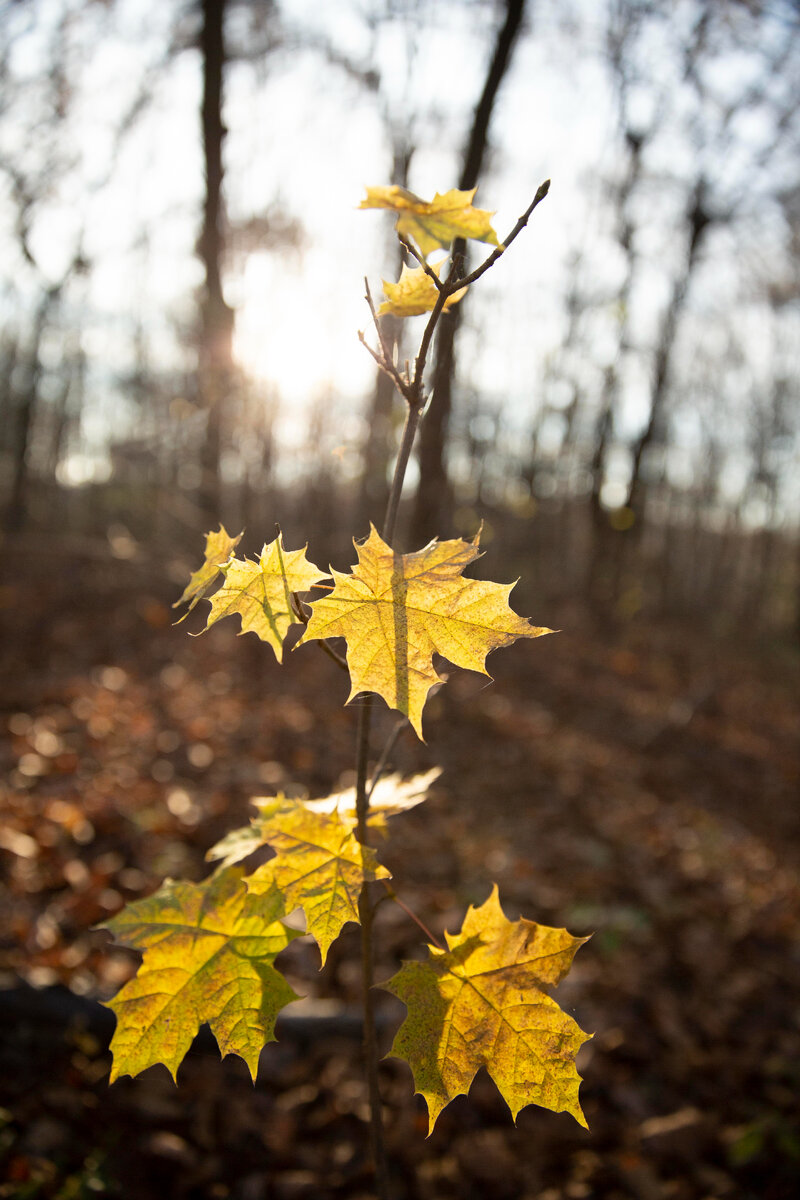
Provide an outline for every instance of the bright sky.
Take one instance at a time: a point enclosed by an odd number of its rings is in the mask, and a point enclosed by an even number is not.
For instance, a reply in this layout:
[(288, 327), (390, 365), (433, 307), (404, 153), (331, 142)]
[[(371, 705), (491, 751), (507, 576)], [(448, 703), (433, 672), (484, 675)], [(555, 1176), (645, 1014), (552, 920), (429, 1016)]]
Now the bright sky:
[[(310, 408), (325, 389), (344, 412), (362, 406), (375, 378), (372, 364), (356, 337), (369, 321), (362, 294), (365, 273), (377, 297), (381, 278), (394, 268), (386, 213), (357, 211), (364, 185), (388, 182), (387, 120), (411, 118), (419, 148), (412, 164), (411, 187), (425, 197), (455, 184), (461, 147), (483, 79), (496, 8), (449, 2), (420, 6), (425, 32), (419, 35), (413, 0), (398, 7), (410, 16), (370, 30), (356, 1), (282, 0), (284, 25), (329, 38), (340, 54), (380, 69), (386, 102), (325, 62), (319, 51), (294, 47), (259, 64), (237, 63), (228, 70), (226, 159), (228, 207), (234, 220), (278, 204), (303, 224), (306, 243), (302, 253), (265, 248), (234, 264), (225, 288), (237, 314), (235, 350), (244, 368), (282, 393), (282, 437), (296, 447), (305, 436)], [(133, 0), (87, 7), (76, 0), (44, 0), (3, 19), (21, 34), (11, 50), (14, 70), (31, 78), (17, 116), (0, 119), (0, 149), (29, 158), (73, 156), (79, 167), (56, 178), (53, 196), (34, 223), (31, 244), (47, 278), (58, 278), (80, 238), (94, 269), (71, 303), (81, 306), (93, 401), (82, 431), (98, 455), (132, 412), (117, 381), (131, 366), (133, 326), (141, 324), (153, 364), (179, 369), (186, 361), (178, 331), (191, 325), (201, 272), (193, 252), (200, 219), (202, 164), (199, 136), (200, 63), (195, 50), (164, 60), (176, 23), (175, 7)], [(495, 112), (491, 168), (475, 202), (497, 211), (495, 227), (502, 238), (544, 178), (552, 177), (552, 192), (514, 247), (470, 296), (462, 351), (471, 384), (504, 410), (510, 429), (525, 432), (542, 401), (541, 380), (564, 338), (565, 262), (578, 248), (589, 280), (612, 297), (621, 266), (602, 200), (614, 180), (616, 133), (613, 99), (602, 57), (602, 6), (591, 0), (532, 5), (532, 32), (521, 42)], [(666, 182), (650, 199), (653, 217), (641, 249), (652, 263), (637, 294), (635, 332), (649, 339), (667, 295), (676, 252), (670, 223), (683, 196), (675, 182), (693, 168), (684, 142), (675, 134), (654, 150)], [(75, 118), (52, 146), (36, 134), (37, 76), (62, 9), (76, 13), (69, 35), (72, 69), (79, 80)], [(613, 353), (613, 315), (600, 305), (593, 319), (593, 361), (580, 368), (590, 390)], [(708, 313), (722, 312), (741, 282), (731, 254), (709, 277), (703, 299)], [(622, 432), (630, 436), (642, 421), (647, 372), (631, 364)], [(754, 72), (747, 55), (718, 66), (718, 88), (734, 96)], [(33, 296), (40, 281), (22, 266), (0, 296), (6, 310)], [(112, 161), (116, 129), (147, 76), (147, 104)], [(644, 49), (655, 79), (675, 68), (664, 43)], [(9, 205), (2, 206), (0, 243), (15, 255)], [(689, 0), (674, 5), (676, 34), (696, 10)], [(633, 104), (646, 116), (651, 91), (642, 83)], [(743, 143), (762, 138), (756, 113)], [(85, 457), (74, 465), (74, 479), (93, 468)], [(689, 420), (685, 437), (697, 441)]]

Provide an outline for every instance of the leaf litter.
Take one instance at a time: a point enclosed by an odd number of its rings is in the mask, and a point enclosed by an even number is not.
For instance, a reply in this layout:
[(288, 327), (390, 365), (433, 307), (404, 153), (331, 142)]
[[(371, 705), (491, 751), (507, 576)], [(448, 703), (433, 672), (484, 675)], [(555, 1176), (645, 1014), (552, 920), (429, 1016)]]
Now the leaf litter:
[[(549, 638), (535, 670), (497, 658), (498, 690), (471, 674), (456, 674), (426, 705), (426, 729), (444, 769), (427, 805), (396, 818), (383, 858), (403, 884), (402, 897), (436, 933), (458, 928), (469, 905), (483, 904), (492, 878), (499, 882), (509, 919), (517, 912), (594, 937), (557, 993), (559, 1005), (597, 1035), (578, 1056), (589, 1135), (556, 1114), (523, 1108), (516, 1132), (496, 1087), (481, 1069), (465, 1102), (448, 1105), (429, 1141), (423, 1101), (408, 1102), (408, 1068), (390, 1058), (382, 1067), (391, 1156), (404, 1194), (423, 1197), (633, 1195), (693, 1198), (754, 1194), (774, 1200), (796, 1194), (799, 1175), (795, 1117), (800, 1040), (794, 1014), (799, 986), (795, 936), (799, 917), (796, 704), (788, 668), (755, 659), (740, 647), (707, 648), (694, 634), (648, 628), (605, 641), (571, 631), (568, 652)], [(333, 666), (309, 645), (277, 677), (223, 624), (189, 647), (170, 625), (169, 594), (155, 586), (133, 613), (125, 590), (84, 597), (72, 610), (28, 581), (30, 603), (16, 606), (2, 652), (6, 683), (3, 756), (4, 983), (66, 984), (77, 998), (112, 994), (136, 965), (90, 929), (173, 874), (203, 880), (208, 848), (251, 817), (251, 797), (281, 790), (318, 797), (350, 788), (350, 718), (331, 702)], [(108, 1088), (107, 1027), (40, 1016), (33, 1003), (17, 1010), (2, 1043), (3, 1194), (57, 1195), (80, 1187), (112, 1196), (265, 1194), (357, 1197), (368, 1187), (363, 1150), (365, 1101), (356, 1044), (335, 1034), (308, 1042), (280, 1038), (263, 1053), (255, 1092), (243, 1063), (193, 1050), (180, 1071), (178, 1092), (162, 1067)], [(381, 908), (381, 979), (420, 953), (420, 932), (392, 904)], [(318, 988), (346, 1005), (358, 997), (348, 930), (332, 948)], [(426, 747), (408, 737), (398, 744), (393, 766), (405, 778), (429, 766)], [(403, 1015), (400, 1010), (384, 1033), (386, 1051)], [(315, 980), (318, 963), (309, 958), (302, 983)]]

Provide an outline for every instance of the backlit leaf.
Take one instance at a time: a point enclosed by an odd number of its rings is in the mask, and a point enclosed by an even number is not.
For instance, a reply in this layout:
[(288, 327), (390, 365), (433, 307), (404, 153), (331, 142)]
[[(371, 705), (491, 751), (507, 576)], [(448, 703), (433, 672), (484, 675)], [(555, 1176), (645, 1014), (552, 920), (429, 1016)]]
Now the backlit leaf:
[(578, 1098), (580, 1079), (574, 1061), (579, 1048), (589, 1038), (547, 993), (569, 970), (576, 950), (588, 939), (572, 937), (566, 930), (543, 926), (527, 920), (509, 921), (501, 910), (496, 887), (481, 908), (470, 907), (459, 934), (446, 936), (448, 949), (444, 951), (431, 946), (428, 962), (405, 962), (398, 973), (383, 986), (406, 1004), (409, 1012), (395, 1038), (391, 1054), (410, 1063), (416, 1089), (427, 1101), (431, 1131), (441, 1110), (456, 1096), (467, 1093), (478, 1069), (485, 1067), (509, 1106), (514, 1120), (524, 1106), (534, 1103), (551, 1110), (569, 1112), (582, 1126), (587, 1126)]
[(125, 1074), (135, 1075), (156, 1063), (164, 1063), (174, 1077), (201, 1024), (208, 1022), (223, 1054), (236, 1053), (245, 1060), (255, 1080), (261, 1049), (274, 1038), (274, 1024), (279, 1010), (298, 996), (271, 963), (298, 933), (280, 923), (287, 910), (278, 889), (265, 887), (259, 895), (249, 894), (237, 869), (218, 872), (201, 884), (167, 880), (154, 896), (132, 903), (105, 924), (120, 943), (143, 951), (143, 961), (136, 975), (108, 1005), (117, 1015), (117, 1027), (110, 1046), (114, 1057), (111, 1080)]
[(172, 607), (177, 607), (188, 600), (192, 601), (187, 611), (177, 624), (185, 619), (215, 580), (221, 571), (224, 564), (229, 560), (242, 537), (242, 533), (232, 538), (221, 524), (217, 532), (207, 532), (204, 562), (191, 576), (190, 580), (179, 600), (174, 603)]
[(284, 548), (280, 534), (272, 543), (264, 546), (258, 561), (233, 559), (223, 566), (223, 583), (211, 598), (211, 610), (207, 618), (206, 630), (223, 617), (238, 614), (241, 618), (241, 634), (251, 631), (272, 647), (278, 660), (282, 660), (282, 647), (288, 630), (298, 619), (292, 608), (291, 593), (306, 591), (327, 577), (305, 557), (305, 549), (289, 551)]
[(390, 877), (389, 872), (381, 866), (372, 850), (359, 844), (354, 833), (354, 820), (347, 814), (314, 812), (300, 800), (290, 800), (281, 795), (260, 805), (261, 811), (248, 830), (235, 830), (209, 851), (209, 858), (222, 858), (225, 863), (240, 860), (263, 845), (269, 845), (277, 855), (246, 878), (247, 887), (256, 895), (275, 886), (282, 891), (288, 912), (300, 907), (305, 914), (308, 932), (318, 941), (324, 965), (328, 949), (347, 921), (358, 921), (358, 898), (364, 881)]
[(462, 578), (463, 569), (479, 555), (477, 542), (457, 540), (431, 543), (416, 553), (403, 555), (390, 549), (373, 528), (366, 542), (356, 546), (359, 562), (349, 575), (332, 570), (335, 586), (329, 595), (312, 604), (312, 616), (300, 642), (341, 636), (347, 640), (347, 660), (351, 678), (350, 700), (363, 691), (377, 692), (392, 707), (407, 715), (420, 739), (422, 711), (429, 691), (440, 679), (431, 662), (437, 652), (456, 665), (486, 674), (485, 662), (488, 652), (522, 637), (537, 637), (552, 631), (533, 626), (510, 609), (507, 597), (514, 586)]
[[(385, 817), (396, 815), (416, 806), (425, 800), (429, 789), (441, 773), (441, 768), (435, 767), (428, 771), (405, 779), (397, 773), (379, 779), (370, 796), (369, 823), (382, 824)], [(337, 812), (343, 818), (355, 824), (356, 789), (353, 787), (323, 798), (304, 801), (307, 808), (318, 812)]]
[[(437, 302), (439, 293), (435, 284), (422, 267), (411, 268), (404, 264), (401, 271), (400, 279), (396, 285), (383, 280), (384, 293), (387, 299), (378, 307), (378, 315), (390, 314), (400, 317), (409, 317), (431, 311)], [(463, 297), (468, 288), (461, 288), (448, 297), (444, 304), (445, 311)], [(431, 266), (438, 276), (440, 272), (441, 263)]]
[[(254, 797), (252, 802), (260, 811), (249, 825), (232, 830), (206, 852), (206, 861), (217, 861), (221, 867), (232, 865), (241, 861), (269, 842), (267, 832), (273, 819), (280, 813), (288, 814), (299, 806), (314, 814), (336, 814), (351, 830), (357, 825), (355, 787), (323, 797), (312, 799), (287, 799), (282, 793), (275, 797)], [(416, 806), (426, 799), (428, 790), (441, 773), (441, 768), (433, 768), (427, 772), (405, 779), (398, 774), (380, 777), (371, 794), (368, 822), (373, 829), (384, 831), (387, 817), (398, 814)]]
[(436, 193), (433, 202), (426, 202), (408, 190), (395, 186), (368, 187), (366, 199), (361, 202), (360, 208), (387, 208), (398, 213), (396, 227), (397, 233), (414, 240), (424, 257), (439, 247), (448, 248), (456, 238), (469, 238), (498, 246), (498, 240), (491, 223), (492, 212), (473, 208), (472, 203), (477, 188), (464, 191), (452, 189), (443, 194)]

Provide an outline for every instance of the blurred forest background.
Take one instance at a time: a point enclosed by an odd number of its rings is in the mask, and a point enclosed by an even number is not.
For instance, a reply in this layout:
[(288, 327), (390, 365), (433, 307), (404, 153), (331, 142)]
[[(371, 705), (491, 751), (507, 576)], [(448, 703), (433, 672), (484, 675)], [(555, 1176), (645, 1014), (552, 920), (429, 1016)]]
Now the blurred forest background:
[[(404, 1068), (381, 1067), (397, 1200), (794, 1199), (800, 1191), (799, 877), (800, 402), (800, 7), (793, 0), (6, 0), (0, 3), (0, 638), (0, 866), (0, 1197), (361, 1198), (371, 1196), (357, 1035), (357, 937), (345, 935), (322, 972), (305, 942), (294, 943), (296, 990), (333, 1005), (284, 1022), (253, 1090), (239, 1062), (211, 1058), (201, 1037), (174, 1087), (158, 1069), (107, 1088), (108, 999), (136, 966), (92, 927), (169, 876), (202, 878), (207, 847), (250, 815), (251, 797), (280, 788), (318, 796), (352, 783), (354, 723), (342, 678), (311, 645), (278, 670), (267, 649), (222, 623), (194, 642), (169, 608), (202, 556), (203, 534), (222, 521), (252, 556), (279, 524), (290, 547), (308, 541), (311, 560), (345, 570), (370, 521), (380, 524), (404, 411), (356, 337), (369, 324), (363, 281), (396, 280), (402, 263), (388, 214), (357, 211), (365, 185), (400, 184), (421, 195), (475, 186), (502, 239), (548, 176), (552, 190), (512, 248), (442, 322), (432, 357), (433, 394), (402, 503), (402, 549), (482, 529), (482, 577), (519, 580), (514, 609), (565, 632), (489, 661), (497, 685), (459, 671), (426, 708), (426, 745), (401, 736), (391, 762), (403, 774), (443, 765), (428, 803), (397, 820), (386, 858), (403, 897), (435, 931), (454, 927), (497, 879), (508, 911), (594, 936), (558, 998), (596, 1037), (581, 1056), (588, 1135), (557, 1115), (524, 1109), (516, 1131), (488, 1078), (447, 1109), (429, 1142)], [(418, 929), (381, 906), (379, 979), (420, 953)], [(401, 360), (414, 354), (424, 318), (382, 320)], [(380, 1010), (387, 1047), (397, 1011)]]
[[(606, 604), (626, 618), (640, 611), (690, 615), (716, 632), (797, 630), (800, 409), (798, 402), (800, 182), (796, 83), (800, 69), (796, 6), (790, 3), (491, 3), (229, 4), (56, 3), (6, 3), (0, 81), (0, 181), (2, 210), (0, 487), (7, 535), (40, 532), (60, 551), (107, 547), (116, 558), (146, 558), (189, 544), (220, 519), (259, 538), (279, 519), (301, 535), (345, 540), (379, 519), (401, 413), (355, 336), (367, 323), (362, 276), (395, 278), (400, 267), (388, 220), (355, 211), (365, 183), (395, 182), (426, 196), (453, 185), (480, 186), (477, 203), (495, 209), (501, 238), (547, 175), (554, 189), (525, 240), (451, 318), (439, 346), (436, 393), (420, 448), (424, 470), (408, 496), (408, 545), (475, 528), (478, 509), (533, 561), (543, 589)], [(413, 353), (416, 320), (397, 352)]]

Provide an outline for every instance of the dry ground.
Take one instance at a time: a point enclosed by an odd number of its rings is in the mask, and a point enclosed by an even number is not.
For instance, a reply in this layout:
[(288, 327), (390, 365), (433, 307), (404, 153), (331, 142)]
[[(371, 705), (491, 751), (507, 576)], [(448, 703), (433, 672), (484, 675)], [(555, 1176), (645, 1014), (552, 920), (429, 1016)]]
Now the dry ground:
[[(396, 820), (386, 857), (402, 897), (434, 929), (457, 928), (469, 903), (482, 901), (497, 880), (507, 913), (594, 934), (556, 997), (595, 1038), (580, 1055), (588, 1134), (567, 1117), (526, 1108), (515, 1127), (487, 1077), (445, 1111), (431, 1139), (405, 1065), (388, 1060), (382, 1070), (396, 1200), (484, 1200), (790, 1198), (800, 1194), (800, 952), (798, 948), (800, 829), (800, 726), (797, 656), (788, 648), (715, 645), (686, 630), (629, 626), (609, 639), (558, 613), (564, 633), (498, 653), (490, 661), (495, 683), (456, 670), (426, 711), (426, 746), (406, 734), (393, 755), (397, 769), (409, 773), (441, 762), (444, 771), (428, 803)], [(294, 1027), (265, 1052), (255, 1090), (239, 1060), (220, 1060), (202, 1038), (182, 1068), (177, 1090), (161, 1068), (107, 1087), (109, 1023), (93, 1001), (113, 994), (135, 964), (91, 927), (168, 876), (202, 877), (206, 847), (247, 817), (249, 797), (292, 785), (320, 795), (349, 779), (354, 725), (343, 676), (312, 644), (279, 669), (267, 648), (223, 625), (197, 641), (170, 625), (170, 586), (132, 565), (73, 555), (53, 565), (40, 548), (4, 558), (0, 816), (4, 1014), (0, 1039), (0, 1197), (226, 1198), (267, 1200), (367, 1198), (365, 1091), (347, 1017), (358, 998), (357, 941), (346, 932), (320, 975), (315, 951), (301, 943), (292, 952), (297, 989), (336, 1001), (333, 1018)], [(417, 927), (387, 903), (381, 909), (379, 978), (422, 949)], [(383, 1036), (388, 1046), (398, 1009), (386, 1007)]]

